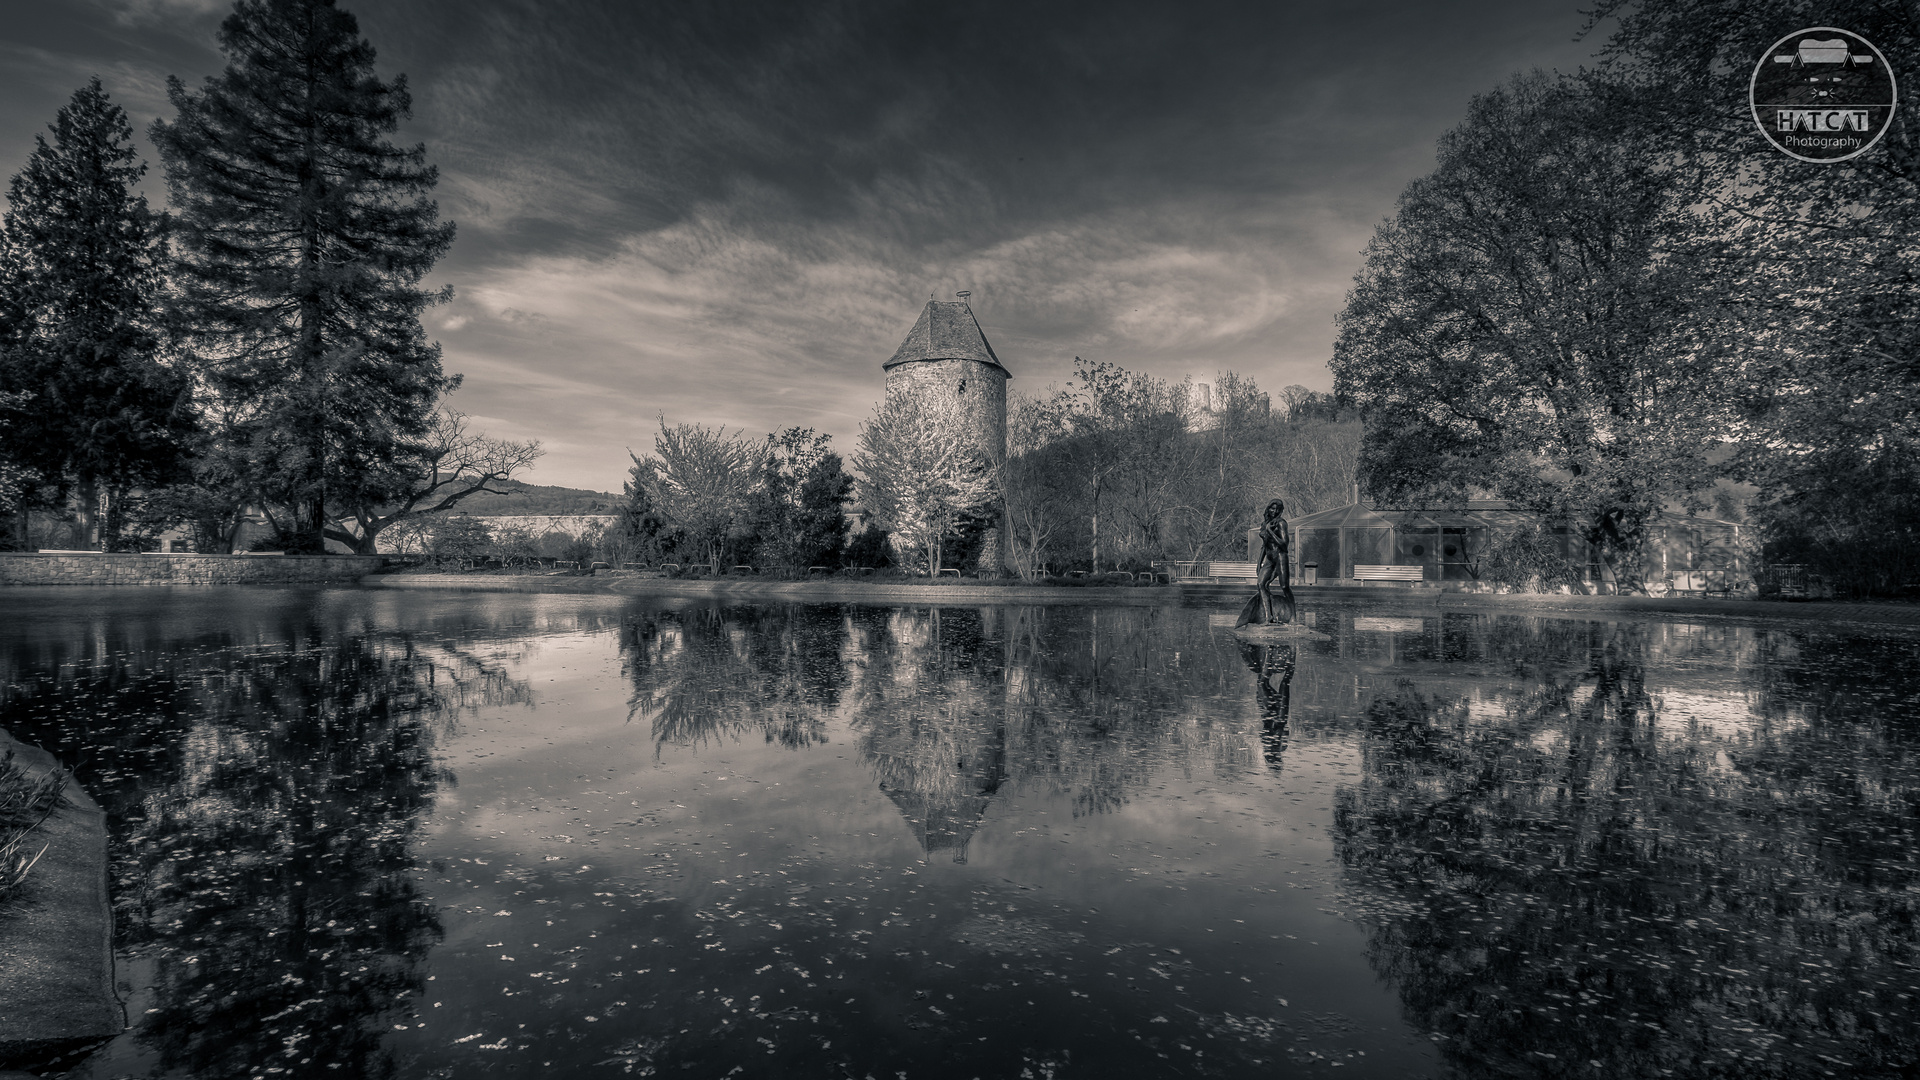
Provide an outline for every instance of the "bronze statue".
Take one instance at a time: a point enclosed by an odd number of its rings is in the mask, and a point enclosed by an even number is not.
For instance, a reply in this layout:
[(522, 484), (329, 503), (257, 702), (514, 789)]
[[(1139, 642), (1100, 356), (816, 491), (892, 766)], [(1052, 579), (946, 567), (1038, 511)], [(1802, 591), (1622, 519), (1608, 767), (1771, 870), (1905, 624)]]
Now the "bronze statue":
[[(1289, 560), (1290, 538), (1282, 501), (1277, 499), (1267, 504), (1259, 530), (1261, 541), (1256, 592), (1242, 612), (1235, 626), (1284, 624), (1293, 621), (1296, 605), (1290, 588)], [(1270, 587), (1276, 576), (1280, 582), (1280, 594), (1276, 601)]]

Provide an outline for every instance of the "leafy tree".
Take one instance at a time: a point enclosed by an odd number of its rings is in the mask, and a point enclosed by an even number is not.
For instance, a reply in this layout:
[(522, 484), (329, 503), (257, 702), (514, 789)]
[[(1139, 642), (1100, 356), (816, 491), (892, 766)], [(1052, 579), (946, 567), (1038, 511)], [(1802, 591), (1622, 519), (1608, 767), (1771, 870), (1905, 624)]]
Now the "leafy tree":
[[(11, 517), (17, 513), (23, 504), (25, 493), (35, 477), (26, 469), (12, 460), (0, 449), (0, 517)], [(24, 392), (10, 393), (0, 390), (0, 447), (4, 447), (5, 429), (10, 422), (8, 417), (9, 411), (22, 405), (32, 396)]]
[(604, 533), (601, 540), (602, 549), (615, 566), (630, 561), (653, 562), (666, 558), (675, 547), (678, 537), (670, 522), (654, 506), (647, 482), (652, 476), (651, 465), (636, 456), (624, 488), (625, 498), (613, 523)]
[(1368, 425), (1360, 468), (1373, 495), (1411, 503), (1459, 499), (1482, 489), (1565, 520), (1596, 544), (1609, 567), (1635, 558), (1645, 520), (1673, 498), (1694, 502), (1713, 477), (1703, 454), (1716, 432), (1717, 409), (1701, 369), (1705, 248), (1694, 242), (1689, 175), (1636, 148), (1634, 133), (1616, 130), (1603, 100), (1578, 83), (1534, 73), (1474, 99), (1464, 122), (1441, 139), (1437, 171), (1408, 185), (1394, 218), (1378, 227), (1343, 314), (1332, 363), (1338, 395), (1366, 410)]
[[(502, 486), (514, 473), (529, 467), (543, 453), (537, 441), (516, 442), (491, 438), (470, 429), (466, 415), (449, 408), (434, 413), (421, 435), (405, 440), (382, 465), (391, 474), (376, 484), (360, 486), (355, 500), (335, 502), (334, 514), (346, 509), (352, 516), (331, 521), (325, 531), (326, 538), (348, 545), (356, 554), (374, 554), (379, 533), (394, 524), (421, 515), (442, 514), (477, 493), (506, 494)], [(388, 501), (375, 504), (366, 501), (378, 492)]]
[(428, 529), (425, 552), (438, 565), (470, 565), (494, 552), (494, 537), (487, 522), (463, 514), (433, 520)]
[(634, 456), (633, 479), (666, 520), (685, 534), (686, 540), (708, 565), (718, 566), (723, 549), (736, 527), (743, 523), (765, 451), (761, 445), (738, 435), (728, 436), (724, 428), (688, 423), (667, 427), (662, 416), (653, 456), (645, 459)]
[(125, 522), (128, 496), (137, 489), (164, 485), (179, 476), (191, 422), (188, 379), (158, 359), (157, 310), (161, 222), (134, 190), (146, 168), (133, 150), (128, 120), (95, 78), (75, 93), (50, 126), (52, 141), (40, 135), (25, 167), (9, 186), (0, 323), (0, 390), (16, 394), (1, 436), (4, 456), (31, 476), (27, 493), (48, 508), (75, 497), (85, 544), (112, 547)]
[(844, 566), (877, 569), (891, 565), (892, 542), (886, 530), (876, 525), (871, 525), (855, 534), (848, 540), (842, 556), (842, 562)]
[(859, 493), (874, 522), (888, 533), (897, 553), (924, 558), (929, 576), (938, 576), (948, 543), (990, 509), (995, 496), (991, 463), (979, 457), (964, 433), (956, 429), (948, 418), (927, 410), (910, 394), (890, 394), (860, 431), (860, 450), (852, 462), (862, 477)]
[(844, 543), (846, 524), (843, 508), (853, 489), (855, 480), (844, 471), (839, 455), (827, 449), (831, 436), (795, 427), (768, 436), (750, 512), (759, 540), (760, 559), (773, 566), (804, 566), (837, 564)]
[(503, 566), (509, 569), (531, 566), (538, 563), (540, 556), (539, 542), (529, 529), (522, 525), (509, 523), (490, 530), (487, 554), (499, 560)]
[(458, 383), (441, 371), (439, 348), (425, 339), (418, 315), (451, 293), (423, 288), (420, 280), (448, 248), (454, 233), (427, 196), (438, 179), (421, 146), (397, 147), (385, 138), (411, 110), (404, 77), (385, 83), (374, 72), (375, 54), (350, 15), (327, 0), (240, 0), (218, 34), (229, 65), (196, 93), (169, 79), (175, 122), (157, 121), (151, 131), (164, 160), (178, 228), (177, 288), (186, 328), (217, 392), (233, 407), (250, 474), (264, 499), (291, 509), (291, 530), (306, 548), (317, 549), (336, 510), (383, 505), (407, 494), (415, 441), (430, 431), (436, 399)]
[(1747, 90), (1754, 65), (1782, 35), (1812, 25), (1838, 26), (1861, 34), (1881, 49), (1903, 91), (1920, 81), (1920, 28), (1909, 6), (1845, 0), (1811, 9), (1781, 0), (1602, 1), (1590, 14), (1591, 26), (1612, 25), (1602, 70), (1618, 87), (1609, 107), (1657, 137), (1695, 171), (1706, 194), (1702, 206), (1726, 242), (1726, 267), (1712, 282), (1731, 317), (1721, 331), (1714, 391), (1740, 409), (1740, 450), (1729, 469), (1760, 487), (1753, 514), (1767, 530), (1773, 558), (1817, 562), (1860, 591), (1888, 591), (1920, 578), (1920, 299), (1920, 141), (1911, 107), (1896, 109), (1891, 128), (1875, 148), (1846, 162), (1811, 164), (1778, 153), (1754, 131)]

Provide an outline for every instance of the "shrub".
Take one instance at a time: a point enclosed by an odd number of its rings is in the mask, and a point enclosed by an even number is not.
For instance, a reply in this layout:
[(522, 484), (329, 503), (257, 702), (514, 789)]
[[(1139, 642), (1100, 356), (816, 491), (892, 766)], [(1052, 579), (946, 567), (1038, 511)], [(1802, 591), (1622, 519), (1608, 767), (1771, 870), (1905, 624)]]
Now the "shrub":
[(1562, 585), (1579, 585), (1582, 577), (1580, 568), (1566, 558), (1563, 552), (1564, 537), (1538, 525), (1496, 531), (1482, 560), (1481, 579), (1506, 584), (1523, 591), (1546, 591)]
[(0, 759), (0, 902), (16, 893), (45, 849), (45, 844), (36, 850), (28, 841), (30, 836), (58, 804), (66, 779), (65, 773), (56, 772), (35, 779), (15, 762), (13, 750), (9, 749)]

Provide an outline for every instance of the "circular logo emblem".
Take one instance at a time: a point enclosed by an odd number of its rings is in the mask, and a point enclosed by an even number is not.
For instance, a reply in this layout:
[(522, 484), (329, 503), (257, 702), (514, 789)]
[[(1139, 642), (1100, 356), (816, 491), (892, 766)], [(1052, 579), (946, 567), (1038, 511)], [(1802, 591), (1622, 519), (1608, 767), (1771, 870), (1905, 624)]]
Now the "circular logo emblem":
[(1861, 155), (1881, 138), (1891, 122), (1896, 100), (1895, 78), (1884, 56), (1860, 35), (1830, 27), (1814, 27), (1785, 36), (1760, 58), (1750, 84), (1751, 111), (1762, 133), (1778, 149), (1801, 161), (1840, 162)]

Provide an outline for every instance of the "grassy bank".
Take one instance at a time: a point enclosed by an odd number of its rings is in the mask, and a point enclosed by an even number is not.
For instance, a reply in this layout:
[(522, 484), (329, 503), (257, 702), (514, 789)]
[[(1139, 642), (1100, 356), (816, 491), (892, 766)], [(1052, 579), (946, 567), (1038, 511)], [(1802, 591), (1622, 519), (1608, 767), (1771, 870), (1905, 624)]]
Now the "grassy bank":
[(46, 845), (34, 843), (35, 835), (58, 804), (66, 782), (66, 775), (59, 771), (36, 776), (17, 761), (9, 748), (0, 758), (0, 907), (16, 896), (44, 852)]

